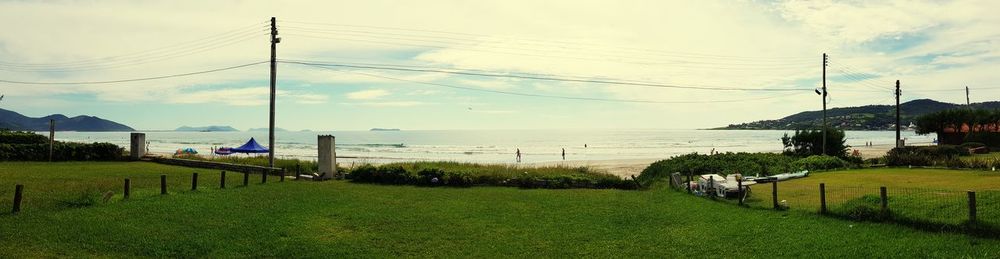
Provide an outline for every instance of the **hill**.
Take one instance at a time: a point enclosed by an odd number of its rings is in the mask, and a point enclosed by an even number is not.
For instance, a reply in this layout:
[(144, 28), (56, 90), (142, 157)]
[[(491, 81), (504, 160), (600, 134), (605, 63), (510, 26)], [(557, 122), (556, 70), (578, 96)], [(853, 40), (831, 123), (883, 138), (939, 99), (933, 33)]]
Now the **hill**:
[[(848, 130), (894, 130), (895, 124), (895, 105), (868, 105), (867, 106), (834, 108), (826, 110), (828, 122), (832, 127)], [(748, 129), (752, 130), (763, 129), (790, 130), (794, 129), (815, 128), (822, 124), (822, 110), (801, 112), (776, 120), (764, 120), (730, 125), (715, 129)], [(902, 125), (907, 126), (918, 116), (943, 110), (965, 107), (965, 105), (941, 102), (928, 99), (919, 99), (900, 104), (900, 120)], [(1000, 109), (1000, 101), (972, 103), (973, 108), (994, 109)]]
[(70, 117), (60, 114), (55, 114), (38, 118), (29, 117), (16, 112), (4, 109), (0, 109), (0, 128), (15, 130), (38, 131), (48, 131), (50, 119), (56, 121), (56, 130), (61, 131), (134, 131), (134, 129), (128, 126), (112, 121), (93, 116), (87, 116), (83, 115), (74, 117)]
[(240, 131), (229, 126), (204, 126), (196, 127), (182, 126), (174, 130), (176, 131), (191, 132), (219, 132)]

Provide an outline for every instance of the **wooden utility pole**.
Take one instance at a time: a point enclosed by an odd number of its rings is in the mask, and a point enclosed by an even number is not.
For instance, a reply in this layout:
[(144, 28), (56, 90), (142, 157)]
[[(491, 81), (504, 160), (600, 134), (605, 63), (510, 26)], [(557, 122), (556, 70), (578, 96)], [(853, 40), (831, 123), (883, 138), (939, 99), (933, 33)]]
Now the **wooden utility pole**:
[(967, 102), (967, 106), (971, 108), (971, 104), (969, 96), (970, 93), (969, 88), (967, 85), (965, 88), (966, 92)]
[(899, 132), (899, 97), (900, 93), (899, 88), (899, 80), (896, 80), (896, 147), (899, 148), (899, 139), (900, 141)]
[(277, 33), (276, 21), (275, 17), (271, 17), (271, 41), (270, 48), (271, 52), (270, 67), (270, 99), (269, 122), (269, 138), (268, 155), (269, 167), (274, 167), (275, 138), (274, 134), (275, 116), (275, 104), (276, 82), (276, 44), (280, 42), (280, 38), (277, 37), (278, 31)]
[(822, 131), (823, 135), (822, 146), (822, 154), (826, 156), (827, 150), (827, 113), (826, 109), (827, 103), (827, 94), (828, 96), (826, 81), (826, 70), (828, 62), (828, 57), (826, 53), (823, 53), (823, 83), (822, 92), (823, 114), (823, 125)]
[(50, 139), (49, 152), (49, 162), (53, 162), (54, 148), (54, 141), (55, 123), (54, 119), (50, 119), (50, 130), (49, 135)]

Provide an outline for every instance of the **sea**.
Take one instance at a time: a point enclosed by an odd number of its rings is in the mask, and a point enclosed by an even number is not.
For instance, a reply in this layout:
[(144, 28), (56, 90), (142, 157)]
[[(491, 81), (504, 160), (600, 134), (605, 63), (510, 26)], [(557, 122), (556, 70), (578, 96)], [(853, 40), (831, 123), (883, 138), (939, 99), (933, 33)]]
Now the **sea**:
[[(563, 160), (562, 153), (565, 148), (565, 160), (659, 159), (688, 153), (731, 152), (780, 152), (782, 148), (781, 137), (795, 132), (782, 130), (693, 130), (671, 129), (609, 129), (605, 130), (412, 130), (390, 131), (334, 131), (330, 132), (292, 131), (275, 133), (275, 157), (315, 160), (317, 156), (317, 135), (334, 135), (337, 158), (374, 163), (431, 160), (488, 163), (515, 163), (515, 153), (520, 150), (524, 162), (547, 162)], [(147, 131), (146, 135), (149, 151), (155, 153), (174, 153), (177, 149), (192, 148), (204, 155), (211, 155), (212, 148), (240, 146), (253, 138), (263, 146), (268, 146), (267, 132), (197, 132)], [(108, 142), (129, 148), (130, 132), (56, 132), (56, 140), (74, 142)], [(893, 145), (895, 131), (846, 131), (847, 145), (864, 146), (867, 142), (886, 147)], [(909, 144), (928, 144), (934, 141), (934, 135), (917, 135), (912, 131), (904, 131), (900, 134)]]

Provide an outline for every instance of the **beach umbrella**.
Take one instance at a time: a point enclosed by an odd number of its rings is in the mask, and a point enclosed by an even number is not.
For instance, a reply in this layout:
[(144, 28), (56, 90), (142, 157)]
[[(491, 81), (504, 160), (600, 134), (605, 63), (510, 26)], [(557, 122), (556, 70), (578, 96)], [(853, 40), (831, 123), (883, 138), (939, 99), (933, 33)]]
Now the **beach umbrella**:
[(245, 154), (254, 153), (268, 153), (269, 151), (268, 149), (260, 145), (256, 142), (254, 138), (251, 138), (248, 142), (241, 146), (235, 148), (231, 148), (230, 151), (234, 153), (247, 153)]

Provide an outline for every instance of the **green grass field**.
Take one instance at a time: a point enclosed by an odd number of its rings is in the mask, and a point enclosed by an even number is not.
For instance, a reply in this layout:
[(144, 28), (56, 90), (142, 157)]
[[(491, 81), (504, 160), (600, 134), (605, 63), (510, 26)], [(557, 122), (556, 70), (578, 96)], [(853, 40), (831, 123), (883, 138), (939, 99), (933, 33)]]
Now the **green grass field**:
[[(886, 186), (889, 207), (893, 214), (909, 219), (922, 220), (929, 222), (956, 225), (962, 224), (968, 218), (967, 191), (972, 190), (977, 192), (977, 210), (979, 221), (992, 224), (1000, 224), (1000, 173), (986, 171), (964, 170), (889, 168), (881, 168), (811, 173), (809, 177), (780, 182), (778, 184), (778, 200), (784, 200), (791, 209), (816, 212), (820, 207), (819, 183), (825, 183), (828, 208), (835, 212), (863, 203), (879, 208), (880, 187)], [(762, 207), (772, 207), (771, 195), (772, 189), (770, 183), (752, 186), (753, 195), (749, 201), (751, 206)]]
[[(271, 178), (266, 185), (253, 178), (249, 187), (217, 190), (216, 172), (137, 162), (133, 163), (0, 163), (0, 200), (8, 207), (14, 182), (26, 184), (25, 210), (19, 215), (0, 215), (0, 257), (274, 257), (580, 257), (809, 257), (1000, 257), (1000, 240), (974, 238), (957, 234), (927, 232), (894, 225), (845, 221), (797, 211), (781, 212), (741, 208), (664, 189), (641, 191), (575, 189), (563, 190), (523, 189), (504, 187), (439, 188), (361, 184), (340, 181), (280, 183)], [(73, 198), (76, 192), (116, 190), (124, 176), (142, 184), (129, 201), (115, 200), (79, 208), (63, 207), (58, 201)], [(158, 196), (156, 179), (163, 172), (172, 179), (170, 195)], [(188, 178), (193, 171), (204, 172), (203, 189), (190, 192)], [(243, 179), (231, 177), (233, 187)]]

